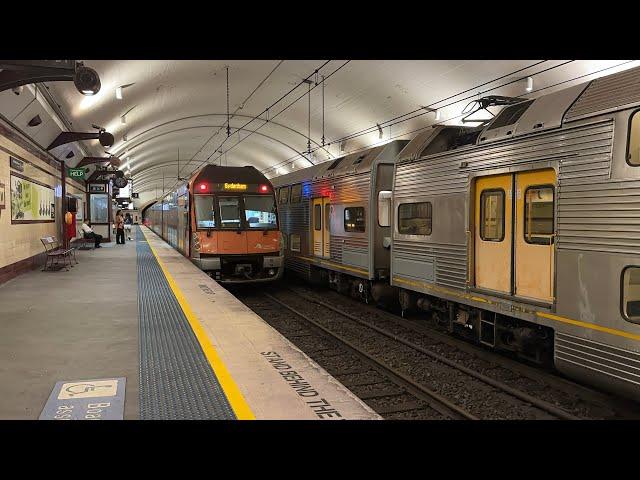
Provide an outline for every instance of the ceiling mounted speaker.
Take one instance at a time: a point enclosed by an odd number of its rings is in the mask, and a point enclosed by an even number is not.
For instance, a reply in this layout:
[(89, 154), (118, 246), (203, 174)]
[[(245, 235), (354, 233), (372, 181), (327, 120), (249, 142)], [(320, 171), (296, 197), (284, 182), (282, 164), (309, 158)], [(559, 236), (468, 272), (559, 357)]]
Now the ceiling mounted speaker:
[(110, 133), (105, 131), (101, 131), (99, 134), (99, 139), (98, 137), (100, 144), (104, 147), (111, 147), (114, 143), (114, 136)]
[(28, 126), (33, 127), (40, 125), (42, 122), (42, 121), (39, 115), (35, 115), (28, 123)]
[(91, 96), (97, 94), (101, 87), (101, 83), (97, 72), (93, 69), (80, 64), (76, 70), (74, 78), (74, 83), (79, 92), (84, 95)]
[(72, 151), (68, 151), (70, 152), (67, 154), (65, 158), (69, 159), (74, 157), (75, 155), (76, 154)]

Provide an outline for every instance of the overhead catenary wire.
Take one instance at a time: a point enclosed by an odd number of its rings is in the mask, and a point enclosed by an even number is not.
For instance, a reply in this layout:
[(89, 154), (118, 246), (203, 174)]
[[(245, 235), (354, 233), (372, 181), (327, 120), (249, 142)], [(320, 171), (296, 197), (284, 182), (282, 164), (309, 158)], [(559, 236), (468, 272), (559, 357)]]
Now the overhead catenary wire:
[[(507, 77), (511, 77), (515, 74), (527, 69), (532, 68), (545, 62), (541, 61), (497, 78), (465, 90), (432, 103), (429, 105), (398, 116), (393, 119), (380, 123), (381, 126), (388, 127), (399, 124), (432, 112), (426, 109), (439, 104), (445, 101), (475, 90), (480, 87), (493, 83)], [(485, 90), (438, 107), (440, 109), (474, 98), (478, 96), (523, 80), (518, 78)], [(333, 140), (326, 145), (341, 143), (365, 135), (372, 133), (378, 130), (378, 124), (373, 126)], [(280, 168), (287, 165), (299, 157), (301, 155), (296, 155), (262, 170), (262, 173), (266, 173), (272, 170)], [(552, 66), (531, 74), (531, 76), (538, 75), (546, 72), (567, 65), (575, 60), (570, 60), (560, 64)], [(457, 116), (431, 125), (436, 125), (457, 118)], [(527, 94), (532, 94), (540, 90), (536, 90)], [(417, 114), (407, 117), (413, 113)], [(354, 151), (362, 149), (361, 147)]]
[[(532, 94), (567, 83), (575, 81), (580, 79), (586, 77), (627, 64), (636, 60), (630, 60), (618, 64), (581, 75), (544, 87), (528, 92), (527, 95)], [(434, 123), (430, 124), (408, 131), (403, 132), (390, 137), (389, 140), (391, 140), (413, 134), (434, 126), (443, 124), (447, 122), (467, 115), (465, 112)], [(344, 156), (369, 148), (376, 143), (361, 147), (359, 147), (348, 152), (344, 152)]]

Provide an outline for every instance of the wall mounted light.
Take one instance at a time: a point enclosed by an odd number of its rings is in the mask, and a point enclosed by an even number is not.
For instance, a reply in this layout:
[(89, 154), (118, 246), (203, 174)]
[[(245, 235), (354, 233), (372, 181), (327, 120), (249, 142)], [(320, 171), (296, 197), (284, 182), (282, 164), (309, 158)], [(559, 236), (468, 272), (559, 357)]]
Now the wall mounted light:
[(28, 123), (28, 126), (33, 127), (40, 125), (42, 122), (42, 121), (39, 115), (35, 115)]
[(531, 92), (533, 89), (533, 78), (531, 77), (527, 77), (527, 83), (526, 90), (527, 92)]

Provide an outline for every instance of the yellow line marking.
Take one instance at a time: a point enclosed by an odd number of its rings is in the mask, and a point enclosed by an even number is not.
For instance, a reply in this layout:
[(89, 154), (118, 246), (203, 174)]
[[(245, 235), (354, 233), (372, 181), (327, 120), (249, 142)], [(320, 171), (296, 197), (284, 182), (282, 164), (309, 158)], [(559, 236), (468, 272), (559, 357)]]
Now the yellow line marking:
[(369, 271), (365, 270), (351, 267), (343, 266), (339, 264), (325, 260), (317, 258), (312, 258), (301, 256), (297, 256), (295, 257), (314, 263), (321, 265), (324, 264), (333, 266), (337, 268), (342, 269), (349, 271), (352, 271), (366, 275), (368, 275)]
[(640, 335), (634, 334), (619, 330), (601, 326), (599, 325), (579, 321), (568, 318), (550, 314), (543, 312), (536, 312), (536, 316), (544, 317), (553, 320), (578, 326), (589, 329), (600, 331), (614, 335), (629, 338), (635, 340), (640, 340)]
[(256, 420), (253, 413), (222, 360), (211, 343), (199, 320), (192, 310), (182, 292), (153, 247), (145, 231), (141, 229), (151, 249), (167, 280), (169, 285), (180, 305), (194, 333), (230, 404), (238, 420)]
[[(604, 332), (609, 334), (619, 336), (636, 340), (640, 340), (640, 335), (606, 327), (595, 324), (579, 321), (540, 311), (534, 312), (537, 316), (564, 323), (570, 324), (588, 329)], [(420, 286), (431, 290), (444, 292), (454, 296), (492, 304), (492, 301), (479, 297), (455, 293), (444, 288), (434, 286), (421, 282), (412, 281), (397, 277), (392, 278), (397, 282), (415, 286)]]

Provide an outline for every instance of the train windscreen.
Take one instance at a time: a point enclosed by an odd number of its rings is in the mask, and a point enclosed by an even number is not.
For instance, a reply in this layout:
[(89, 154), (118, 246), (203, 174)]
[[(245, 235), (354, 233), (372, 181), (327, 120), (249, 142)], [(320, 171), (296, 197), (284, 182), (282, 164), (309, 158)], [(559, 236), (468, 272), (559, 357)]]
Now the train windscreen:
[(245, 211), (245, 217), (249, 228), (268, 229), (276, 229), (277, 225), (275, 209), (275, 202), (273, 196), (256, 196), (244, 195)]
[(215, 221), (213, 195), (195, 195), (195, 204), (197, 227), (200, 228), (215, 228)]

